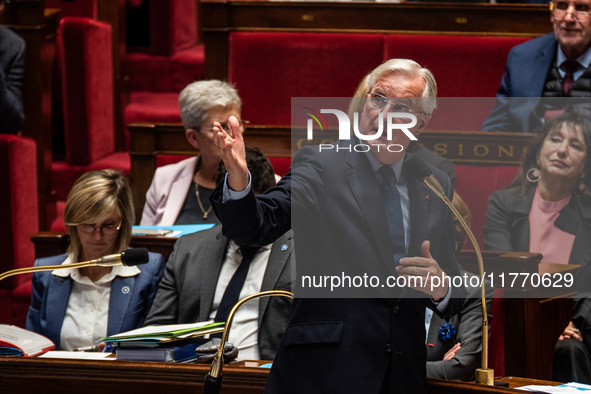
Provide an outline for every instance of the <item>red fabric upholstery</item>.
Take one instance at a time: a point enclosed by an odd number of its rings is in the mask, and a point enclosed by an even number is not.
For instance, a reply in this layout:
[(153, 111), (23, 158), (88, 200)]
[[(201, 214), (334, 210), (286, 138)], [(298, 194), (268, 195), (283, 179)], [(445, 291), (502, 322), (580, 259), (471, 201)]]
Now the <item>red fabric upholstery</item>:
[(127, 152), (115, 152), (114, 99), (112, 56), (111, 28), (109, 24), (82, 17), (65, 17), (60, 22), (57, 39), (60, 56), (59, 64), (62, 80), (64, 128), (66, 155), (66, 162), (52, 162), (52, 182), (58, 200), (65, 200), (74, 182), (86, 171), (105, 168), (118, 169), (130, 175), (130, 160)]
[(58, 30), (58, 43), (61, 53), (61, 67), (66, 151), (66, 162), (75, 165), (85, 165), (112, 152), (114, 148), (114, 108), (111, 28), (109, 24), (86, 18), (68, 17), (61, 20)]
[(305, 33), (260, 33), (232, 32), (229, 41), (229, 66), (228, 77), (230, 81), (234, 82), (243, 101), (242, 117), (254, 124), (281, 125), (289, 125), (291, 117), (291, 97), (348, 97), (352, 96), (362, 78), (383, 60), (383, 36), (367, 34)]
[(495, 289), (492, 307), (492, 309), (489, 313), (493, 318), (489, 323), (491, 328), (491, 332), (489, 338), (489, 368), (493, 369), (495, 373), (495, 376), (505, 376), (504, 327), (505, 316), (504, 301), (502, 289)]
[(178, 101), (179, 92), (132, 92), (130, 95), (130, 104), (125, 108), (124, 115), (124, 120), (126, 124), (137, 122), (179, 123), (181, 122), (180, 113), (180, 109)]
[[(518, 166), (481, 166), (456, 164), (456, 190), (468, 205), (472, 218), (471, 228), (478, 242), (481, 249), (484, 249), (483, 234), (483, 228), (486, 221), (486, 212), (490, 195), (495, 191), (502, 189), (510, 184), (517, 174), (518, 170)], [(474, 250), (471, 244), (468, 240), (464, 245), (464, 249)]]
[(158, 56), (142, 53), (130, 53), (127, 55), (126, 62), (130, 77), (130, 90), (133, 92), (141, 91), (160, 92), (173, 92), (177, 94), (187, 85), (195, 80), (203, 79), (204, 75), (204, 46), (202, 45), (196, 45), (175, 53), (170, 56)]
[[(3, 230), (0, 239), (0, 246), (3, 256), (0, 260), (0, 272), (33, 265), (35, 255), (34, 246), (29, 238), (39, 230), (38, 219), (36, 143), (33, 139), (12, 135), (0, 135), (0, 182), (4, 185), (3, 191), (0, 195), (0, 220)], [(9, 278), (0, 282), (0, 292), (2, 308), (0, 308), (0, 322), (24, 326), (24, 317), (30, 302), (30, 275), (21, 275)], [(15, 297), (14, 290), (20, 286), (29, 286), (29, 291), (20, 297)]]
[(385, 59), (394, 58), (405, 58), (412, 59), (433, 72), (438, 83), (438, 97), (494, 97), (501, 81), (508, 53), (512, 47), (530, 39), (525, 37), (500, 37), (478, 36), (442, 35), (395, 35), (386, 35), (385, 42)]
[(179, 51), (194, 46), (197, 42), (197, 2), (194, 0), (150, 0), (149, 4), (150, 22), (150, 41), (151, 39), (150, 52), (154, 55), (160, 55), (169, 56)]
[(269, 159), (273, 167), (276, 174), (282, 176), (288, 173), (291, 162), (291, 158), (289, 157), (269, 157)]

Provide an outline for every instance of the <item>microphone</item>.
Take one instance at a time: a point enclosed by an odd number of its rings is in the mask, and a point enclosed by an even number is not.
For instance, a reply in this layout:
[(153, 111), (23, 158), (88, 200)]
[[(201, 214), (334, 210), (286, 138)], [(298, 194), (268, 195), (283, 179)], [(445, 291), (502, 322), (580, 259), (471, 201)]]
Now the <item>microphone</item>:
[[(453, 205), (445, 193), (444, 189), (433, 175), (427, 164), (415, 154), (411, 156), (405, 161), (404, 166), (412, 176), (422, 182), (440, 198), (442, 199), (460, 223), (466, 232), (475, 250), (478, 264), (480, 278), (484, 278), (484, 265), (481, 251), (473, 233), (461, 215)], [(482, 343), (481, 368), (476, 369), (475, 374), (475, 382), (491, 386), (494, 385), (494, 370), (488, 368), (488, 317), (486, 305), (486, 299), (484, 284), (484, 280), (482, 280), (481, 286), (482, 326)]]
[(290, 291), (276, 290), (269, 290), (256, 293), (243, 298), (234, 305), (229, 314), (222, 333), (221, 339), (218, 350), (212, 362), (210, 370), (205, 377), (203, 391), (204, 394), (216, 394), (220, 392), (222, 382), (223, 356), (224, 347), (227, 340), (234, 315), (237, 309), (241, 307), (246, 302), (252, 299), (267, 296), (285, 296), (293, 299), (294, 295)]
[(100, 258), (96, 260), (96, 266), (113, 266), (117, 265), (132, 266), (144, 264), (149, 261), (149, 256), (148, 252), (146, 248), (134, 248), (123, 251), (122, 253), (107, 255)]
[(146, 248), (133, 248), (123, 251), (122, 253), (106, 255), (98, 259), (90, 260), (76, 263), (56, 265), (27, 267), (11, 270), (0, 274), (0, 280), (4, 279), (11, 276), (21, 274), (42, 271), (47, 271), (59, 269), (74, 268), (80, 268), (96, 266), (101, 266), (105, 267), (121, 265), (129, 266), (133, 266), (147, 263), (149, 260), (149, 255)]

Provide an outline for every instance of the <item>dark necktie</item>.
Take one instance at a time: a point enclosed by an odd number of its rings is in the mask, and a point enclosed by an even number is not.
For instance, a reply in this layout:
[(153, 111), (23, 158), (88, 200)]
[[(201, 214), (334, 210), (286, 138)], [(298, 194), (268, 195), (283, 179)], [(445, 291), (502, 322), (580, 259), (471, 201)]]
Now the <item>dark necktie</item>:
[(578, 66), (578, 62), (574, 60), (567, 60), (562, 63), (561, 68), (565, 71), (565, 75), (563, 79), (563, 83), (562, 86), (564, 95), (567, 95), (574, 81), (573, 73), (577, 70)]
[(226, 288), (215, 316), (215, 322), (225, 322), (227, 319), (230, 312), (233, 307), (239, 300), (239, 296), (247, 275), (251, 263), (258, 249), (257, 247), (243, 246), (240, 249), (242, 253), (242, 260), (238, 268), (232, 277)]
[(383, 179), (381, 190), (388, 222), (391, 242), (395, 264), (398, 264), (399, 259), (406, 255), (403, 218), (399, 191), (395, 184), (395, 176), (394, 172), (390, 166), (384, 165), (379, 170)]

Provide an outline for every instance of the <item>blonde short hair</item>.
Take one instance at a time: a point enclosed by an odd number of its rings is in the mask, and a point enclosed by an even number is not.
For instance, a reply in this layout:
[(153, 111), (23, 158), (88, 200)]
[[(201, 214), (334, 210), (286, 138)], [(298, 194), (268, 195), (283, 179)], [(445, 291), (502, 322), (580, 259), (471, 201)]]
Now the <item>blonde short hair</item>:
[(132, 195), (128, 180), (122, 172), (109, 169), (95, 171), (91, 171), (84, 174), (75, 182), (67, 198), (64, 214), (64, 219), (67, 231), (70, 237), (70, 245), (67, 253), (79, 260), (82, 250), (81, 243), (76, 230), (76, 226), (85, 223), (96, 223), (105, 219), (115, 211), (120, 217), (122, 221), (113, 252), (118, 253), (128, 248), (131, 241), (131, 234), (132, 226), (135, 221), (135, 215), (132, 200)]

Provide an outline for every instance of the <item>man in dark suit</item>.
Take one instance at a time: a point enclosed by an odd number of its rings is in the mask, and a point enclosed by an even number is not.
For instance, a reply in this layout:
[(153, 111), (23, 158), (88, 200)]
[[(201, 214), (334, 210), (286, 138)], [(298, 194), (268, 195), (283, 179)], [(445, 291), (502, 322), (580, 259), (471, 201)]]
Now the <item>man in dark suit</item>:
[[(545, 116), (551, 116), (555, 111), (569, 102), (578, 110), (589, 112), (588, 100), (581, 99), (571, 100), (552, 99), (559, 97), (573, 97), (580, 98), (591, 97), (591, 40), (591, 0), (581, 0), (573, 1), (557, 0), (551, 4), (551, 20), (554, 32), (516, 46), (509, 53), (506, 65), (506, 70), (497, 93), (497, 105), (481, 127), (484, 131), (534, 132), (540, 125)], [(569, 80), (566, 86), (562, 83)]]
[[(403, 163), (410, 138), (399, 130), (389, 139), (383, 136), (358, 147), (370, 147), (360, 153), (351, 147), (357, 140), (340, 140), (337, 148), (321, 152), (318, 146), (303, 147), (294, 157), (290, 171), (274, 188), (257, 197), (248, 189), (249, 178), (243, 157), (243, 139), (238, 134), (238, 121), (230, 117), (231, 134), (226, 134), (219, 124), (214, 124), (217, 145), (228, 170), (227, 182), (215, 190), (212, 200), (226, 236), (239, 242), (265, 244), (293, 225), (297, 248), (297, 288), (289, 323), (276, 356), (266, 388), (266, 393), (424, 393), (426, 361), (424, 315), (426, 305), (444, 317), (458, 313), (466, 293), (463, 286), (452, 286), (446, 279), (439, 285), (430, 286), (430, 277), (449, 278), (459, 274), (454, 252), (454, 234), (450, 211), (422, 182), (410, 176)], [(369, 77), (367, 101), (361, 114), (359, 128), (363, 134), (374, 134), (385, 127), (386, 112), (411, 114), (416, 122), (408, 130), (418, 136), (426, 125), (435, 106), (436, 84), (430, 72), (411, 60), (392, 59), (377, 67)], [(369, 286), (325, 288), (320, 285), (313, 289), (303, 283), (304, 277), (315, 269), (326, 274), (318, 279), (352, 276), (358, 279), (365, 272), (380, 283)], [(437, 169), (430, 168), (450, 198), (452, 193), (449, 178)], [(406, 286), (386, 286), (388, 280), (409, 280)], [(389, 194), (392, 181), (400, 196)], [(394, 172), (395, 181), (381, 171)], [(379, 149), (398, 145), (401, 149)], [(395, 101), (397, 111), (390, 111)], [(400, 258), (400, 241), (404, 249)]]
[[(20, 131), (24, 118), (21, 94), (24, 70), (25, 48), (25, 43), (22, 38), (7, 28), (0, 26), (0, 133), (8, 133), (15, 134)], [(0, 0), (0, 15), (2, 14), (5, 6), (4, 0)]]
[[(179, 324), (210, 320), (215, 318), (222, 298), (230, 279), (241, 263), (241, 255), (239, 245), (223, 236), (221, 226), (217, 226), (211, 229), (184, 236), (177, 241), (168, 262), (154, 302), (144, 325)], [(258, 359), (269, 360), (273, 359), (281, 338), (286, 327), (292, 301), (285, 297), (264, 297), (247, 303), (236, 312), (233, 327), (230, 331), (229, 341), (239, 348), (239, 359)], [(248, 271), (239, 299), (260, 291), (275, 290), (291, 291), (292, 274), (291, 263), (293, 244), (291, 231), (287, 231), (271, 245), (266, 245), (258, 249)], [(276, 184), (272, 165), (259, 149), (247, 147), (246, 158), (256, 192), (261, 193)], [(222, 180), (225, 172), (222, 168), (217, 176)]]

